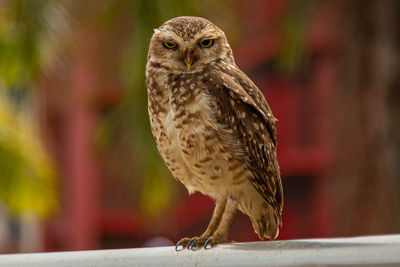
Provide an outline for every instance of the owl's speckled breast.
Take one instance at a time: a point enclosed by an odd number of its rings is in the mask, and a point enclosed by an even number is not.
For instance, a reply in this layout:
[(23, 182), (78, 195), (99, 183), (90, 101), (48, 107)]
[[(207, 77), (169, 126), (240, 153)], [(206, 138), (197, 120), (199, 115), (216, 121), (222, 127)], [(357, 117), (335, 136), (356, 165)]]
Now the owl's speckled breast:
[(210, 97), (205, 92), (206, 88), (202, 81), (204, 75), (181, 75), (168, 80), (170, 83), (162, 100), (158, 101), (159, 108), (164, 111), (157, 114), (150, 112), (153, 132), (156, 138), (158, 148), (163, 158), (173, 175), (185, 185), (190, 193), (198, 191), (216, 198), (228, 194), (228, 192), (222, 192), (221, 188), (229, 189), (232, 182), (232, 170), (236, 175), (238, 184), (248, 177), (244, 175), (247, 170), (238, 168), (243, 164), (236, 162), (224, 148), (220, 139), (219, 130), (220, 126), (216, 121)]

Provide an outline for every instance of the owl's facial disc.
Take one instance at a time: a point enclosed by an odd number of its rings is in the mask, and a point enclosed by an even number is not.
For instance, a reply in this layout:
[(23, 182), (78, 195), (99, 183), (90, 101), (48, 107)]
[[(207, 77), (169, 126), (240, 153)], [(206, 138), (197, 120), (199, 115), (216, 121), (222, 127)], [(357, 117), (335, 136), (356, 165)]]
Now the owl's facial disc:
[(213, 24), (207, 21), (188, 19), (186, 23), (176, 23), (172, 20), (163, 24), (160, 28), (154, 30), (154, 33), (150, 44), (149, 53), (151, 56), (151, 61), (156, 62), (173, 72), (192, 73), (204, 70), (210, 64), (219, 59), (230, 57), (230, 47), (223, 32)]

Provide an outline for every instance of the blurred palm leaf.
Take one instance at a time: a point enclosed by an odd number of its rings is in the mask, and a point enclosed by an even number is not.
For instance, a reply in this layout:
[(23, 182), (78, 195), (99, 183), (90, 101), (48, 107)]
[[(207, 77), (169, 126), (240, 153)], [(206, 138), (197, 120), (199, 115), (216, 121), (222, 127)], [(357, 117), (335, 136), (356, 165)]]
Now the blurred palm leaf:
[(277, 58), (277, 68), (283, 71), (289, 72), (293, 72), (306, 63), (309, 59), (309, 55), (306, 47), (307, 29), (312, 10), (315, 6), (315, 0), (302, 1), (300, 0), (292, 0), (289, 5), (288, 12), (282, 24), (283, 26), (283, 43)]
[(56, 183), (54, 169), (50, 159), (44, 151), (36, 135), (34, 134), (30, 119), (18, 113), (8, 104), (4, 95), (0, 95), (0, 199), (6, 203), (10, 210), (17, 213), (30, 212), (34, 212), (44, 216), (56, 210), (57, 204)]
[(33, 212), (45, 216), (56, 210), (58, 205), (54, 164), (45, 152), (38, 136), (33, 129), (39, 128), (35, 124), (31, 105), (33, 98), (32, 90), (37, 79), (41, 66), (44, 62), (45, 54), (41, 47), (46, 39), (50, 23), (48, 20), (49, 10), (54, 7), (49, 0), (35, 1), (12, 0), (0, 2), (0, 199), (8, 206), (9, 210), (16, 213)]

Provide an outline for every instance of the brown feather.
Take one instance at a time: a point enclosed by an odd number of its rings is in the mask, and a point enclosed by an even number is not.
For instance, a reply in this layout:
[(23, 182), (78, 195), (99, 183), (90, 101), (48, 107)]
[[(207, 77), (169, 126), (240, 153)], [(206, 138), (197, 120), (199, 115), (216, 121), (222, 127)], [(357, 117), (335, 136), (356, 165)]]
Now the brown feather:
[[(250, 178), (253, 185), (269, 204), (274, 207), (279, 223), (283, 206), (283, 190), (280, 175), (279, 166), (276, 157), (276, 132), (275, 119), (264, 97), (261, 92), (247, 76), (242, 71), (232, 72), (228, 75), (217, 70), (215, 70), (214, 88), (209, 88), (209, 93), (214, 94), (218, 102), (219, 108), (223, 110), (224, 116), (218, 120), (227, 128), (234, 130), (236, 135), (241, 141), (240, 152), (234, 151), (236, 155), (241, 155), (241, 161), (244, 161), (253, 174)], [(237, 146), (227, 143), (226, 148), (237, 150)], [(234, 100), (234, 107), (230, 102)], [(232, 117), (235, 118), (232, 122)]]

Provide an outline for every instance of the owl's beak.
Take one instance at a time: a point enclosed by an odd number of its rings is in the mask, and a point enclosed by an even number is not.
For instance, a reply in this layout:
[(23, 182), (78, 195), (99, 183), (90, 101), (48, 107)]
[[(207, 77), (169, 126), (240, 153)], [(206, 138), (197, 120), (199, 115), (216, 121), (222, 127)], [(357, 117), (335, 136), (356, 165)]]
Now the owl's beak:
[(184, 61), (186, 65), (188, 70), (190, 70), (193, 60), (192, 52), (191, 51), (187, 51), (185, 57)]

